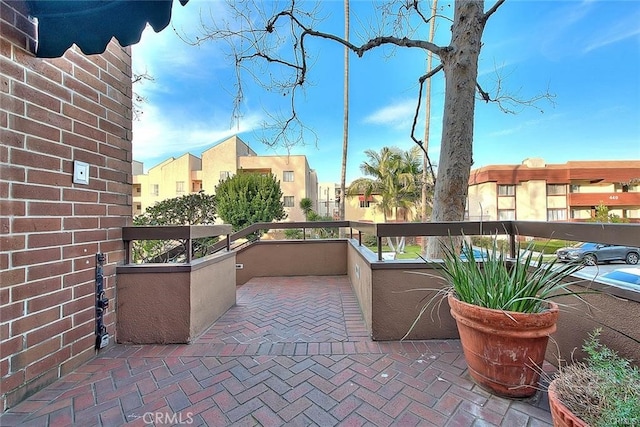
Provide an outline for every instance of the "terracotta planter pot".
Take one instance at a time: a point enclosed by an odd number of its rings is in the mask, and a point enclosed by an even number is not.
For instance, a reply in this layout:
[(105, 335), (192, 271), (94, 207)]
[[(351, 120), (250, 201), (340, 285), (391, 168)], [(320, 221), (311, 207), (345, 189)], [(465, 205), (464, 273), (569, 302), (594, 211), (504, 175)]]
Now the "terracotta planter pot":
[(517, 398), (531, 396), (536, 393), (549, 335), (555, 331), (559, 311), (557, 304), (550, 302), (548, 311), (531, 314), (489, 309), (462, 302), (450, 294), (448, 298), (451, 313), (456, 321), (469, 373), (478, 384), (501, 396)]
[(548, 397), (553, 423), (554, 427), (589, 427), (586, 423), (572, 413), (559, 399), (555, 389), (555, 380), (551, 382), (548, 388)]

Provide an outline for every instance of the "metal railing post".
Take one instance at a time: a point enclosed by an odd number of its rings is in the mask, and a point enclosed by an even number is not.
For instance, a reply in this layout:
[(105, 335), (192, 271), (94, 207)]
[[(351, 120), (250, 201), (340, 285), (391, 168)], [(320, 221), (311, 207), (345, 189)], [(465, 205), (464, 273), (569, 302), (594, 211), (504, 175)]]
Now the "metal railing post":
[(516, 257), (516, 238), (514, 234), (509, 234), (510, 251), (510, 255), (512, 258)]

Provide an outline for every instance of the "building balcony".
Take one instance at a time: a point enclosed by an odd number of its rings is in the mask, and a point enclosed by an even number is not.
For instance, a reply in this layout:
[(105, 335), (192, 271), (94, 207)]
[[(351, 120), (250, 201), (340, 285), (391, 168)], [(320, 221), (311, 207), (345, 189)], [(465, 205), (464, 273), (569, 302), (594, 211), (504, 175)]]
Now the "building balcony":
[[(427, 421), (440, 425), (552, 425), (544, 391), (529, 400), (511, 400), (491, 395), (470, 380), (450, 310), (443, 306), (421, 320), (408, 339), (400, 341), (415, 318), (421, 298), (428, 298), (441, 287), (437, 262), (385, 260), (381, 247), (385, 237), (502, 234), (513, 252), (516, 241), (527, 238), (580, 240), (633, 245), (639, 226), (628, 224), (582, 224), (508, 221), (428, 224), (414, 223), (377, 224), (345, 221), (320, 223), (260, 223), (232, 235), (227, 226), (193, 227), (124, 228), (122, 237), (127, 244), (136, 239), (167, 239), (185, 241), (189, 247), (194, 239), (223, 234), (215, 254), (177, 264), (134, 264), (128, 261), (117, 269), (117, 344), (109, 346), (95, 358), (1, 416), (1, 425), (101, 424), (120, 425), (133, 421), (141, 424), (250, 425), (312, 424), (317, 425), (376, 424), (418, 425)], [(553, 372), (558, 353), (568, 359), (593, 329), (604, 325), (602, 341), (627, 357), (639, 360), (640, 293), (605, 286), (595, 281), (571, 284), (575, 290), (599, 290), (582, 296), (590, 308), (579, 306), (565, 297), (558, 327), (548, 351), (544, 372)], [(261, 229), (300, 229), (302, 239), (246, 241), (242, 238)], [(308, 239), (314, 228), (341, 228), (346, 238)], [(372, 236), (379, 242), (375, 253), (362, 244), (366, 236)], [(426, 287), (419, 295), (410, 290)]]
[(570, 207), (584, 207), (597, 206), (601, 204), (611, 207), (619, 206), (622, 207), (640, 207), (640, 192), (617, 192), (613, 193), (568, 193), (568, 203)]

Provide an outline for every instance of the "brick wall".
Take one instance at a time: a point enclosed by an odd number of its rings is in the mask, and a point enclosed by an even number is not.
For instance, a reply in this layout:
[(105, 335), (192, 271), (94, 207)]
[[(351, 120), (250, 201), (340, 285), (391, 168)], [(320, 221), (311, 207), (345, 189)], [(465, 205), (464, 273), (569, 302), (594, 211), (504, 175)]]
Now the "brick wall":
[[(1, 0), (0, 5), (0, 140), (0, 240), (0, 386), (2, 411), (95, 356), (95, 254), (101, 252), (106, 254), (105, 285), (111, 307), (115, 307), (115, 266), (125, 258), (120, 228), (131, 223), (131, 52), (112, 42), (103, 55), (85, 56), (78, 50), (72, 48), (61, 58), (50, 60), (36, 59), (29, 49), (33, 45), (34, 27), (20, 9), (24, 3)], [(86, 185), (72, 184), (73, 160), (79, 160), (90, 164), (90, 183)], [(115, 313), (109, 308), (105, 320), (108, 331), (113, 336), (115, 329)]]

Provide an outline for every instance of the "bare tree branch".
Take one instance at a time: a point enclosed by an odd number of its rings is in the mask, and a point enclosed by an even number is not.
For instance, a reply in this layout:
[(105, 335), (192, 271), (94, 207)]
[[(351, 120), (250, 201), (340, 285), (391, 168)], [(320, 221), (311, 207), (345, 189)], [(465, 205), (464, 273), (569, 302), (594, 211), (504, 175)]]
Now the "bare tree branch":
[[(141, 104), (147, 102), (147, 98), (141, 95), (137, 92), (133, 90), (133, 106), (132, 110), (133, 116), (133, 120), (140, 120), (140, 117), (143, 113)], [(139, 74), (134, 73), (132, 77), (132, 85), (141, 84), (145, 81), (155, 81), (154, 77), (150, 75), (146, 72)]]
[[(240, 110), (244, 97), (243, 85), (241, 81), (242, 73), (248, 72), (253, 75), (255, 81), (271, 92), (277, 90), (295, 100), (295, 93), (306, 84), (309, 67), (306, 37), (320, 38), (337, 42), (361, 57), (367, 52), (380, 46), (387, 45), (398, 47), (417, 48), (432, 52), (438, 55), (448, 50), (450, 47), (441, 47), (427, 41), (407, 37), (385, 36), (374, 37), (359, 46), (331, 33), (316, 30), (312, 27), (315, 21), (313, 13), (303, 13), (293, 0), (289, 7), (275, 13), (266, 19), (264, 27), (256, 26), (256, 19), (251, 19), (247, 10), (243, 10), (237, 3), (229, 4), (235, 14), (236, 19), (227, 21), (212, 27), (203, 25), (204, 33), (192, 40), (181, 34), (182, 39), (193, 45), (199, 45), (210, 40), (225, 40), (230, 47), (236, 68), (236, 92), (233, 115), (236, 120), (240, 117)], [(283, 114), (266, 113), (275, 122), (271, 125), (263, 124), (263, 130), (271, 135), (270, 146), (281, 144), (288, 148), (296, 143), (304, 142), (304, 133), (309, 132), (311, 128), (304, 126), (297, 113), (295, 103), (291, 101), (286, 119)], [(292, 71), (291, 80), (274, 80), (274, 75), (268, 72), (257, 75), (242, 65), (257, 60), (284, 67)], [(290, 56), (286, 51), (278, 50), (281, 42), (291, 44)], [(418, 4), (408, 4), (407, 9), (419, 11)], [(276, 37), (276, 43), (267, 42), (267, 37)], [(283, 131), (276, 131), (276, 126), (281, 126)], [(286, 34), (280, 34), (286, 28)], [(236, 46), (246, 44), (244, 48)]]
[[(292, 0), (282, 10), (279, 2), (264, 2), (257, 0), (227, 0), (231, 14), (221, 13), (223, 19), (213, 20), (213, 28), (205, 29), (203, 36), (191, 42), (198, 45), (208, 40), (220, 40), (231, 46), (232, 57), (236, 68), (237, 92), (234, 110), (238, 115), (243, 101), (244, 89), (241, 79), (249, 75), (270, 92), (289, 97), (284, 113), (267, 112), (272, 124), (265, 124), (264, 142), (271, 146), (284, 145), (288, 149), (293, 145), (306, 142), (305, 135), (310, 130), (304, 126), (296, 108), (297, 93), (309, 85), (308, 75), (313, 59), (307, 49), (313, 39), (325, 39), (341, 45), (359, 57), (379, 47), (419, 49), (437, 55), (442, 64), (419, 79), (420, 102), (424, 83), (441, 70), (445, 74), (443, 120), (441, 146), (431, 219), (435, 221), (458, 221), (464, 218), (470, 170), (473, 163), (473, 131), (476, 97), (488, 102), (496, 103), (502, 111), (513, 113), (542, 99), (553, 100), (553, 95), (546, 93), (527, 100), (503, 93), (502, 80), (498, 77), (495, 90), (486, 91), (479, 83), (477, 66), (481, 51), (483, 31), (489, 18), (504, 4), (504, 0), (492, 0), (494, 5), (485, 11), (485, 0), (455, 0), (445, 7), (452, 7), (451, 39), (445, 47), (423, 39), (424, 23), (433, 20), (422, 13), (420, 1), (414, 0), (391, 0), (372, 20), (377, 24), (362, 31), (371, 35), (355, 42), (321, 30), (317, 13), (303, 9), (310, 3)], [(435, 174), (424, 143), (415, 137), (420, 105), (419, 103), (412, 124), (411, 137), (424, 153), (432, 176)], [(440, 251), (438, 239), (430, 239), (426, 256), (433, 257)]]
[(417, 125), (420, 109), (422, 102), (422, 94), (425, 81), (442, 70), (444, 65), (440, 64), (428, 73), (424, 75), (419, 78), (419, 87), (418, 100), (417, 105), (412, 124), (411, 134), (411, 138), (415, 144), (417, 144), (423, 152), (426, 157), (427, 162), (429, 171), (431, 175), (434, 186), (436, 181), (436, 176), (434, 171), (433, 166), (427, 151), (424, 147), (424, 143), (422, 140), (418, 140), (415, 136), (415, 130)]
[(495, 103), (502, 112), (509, 114), (517, 114), (521, 112), (526, 108), (533, 108), (543, 113), (545, 112), (539, 105), (540, 101), (545, 101), (550, 102), (551, 106), (555, 106), (555, 94), (549, 92), (549, 88), (544, 92), (536, 95), (530, 98), (523, 98), (515, 94), (505, 93), (503, 87), (503, 77), (496, 69), (495, 87), (491, 92), (495, 93), (492, 97), (489, 91), (485, 91), (477, 81), (476, 86), (479, 94), (479, 98), (486, 103)]
[(499, 0), (484, 14), (483, 21), (483, 22), (485, 22), (489, 19), (491, 15), (495, 13), (500, 6), (506, 1), (504, 0)]

